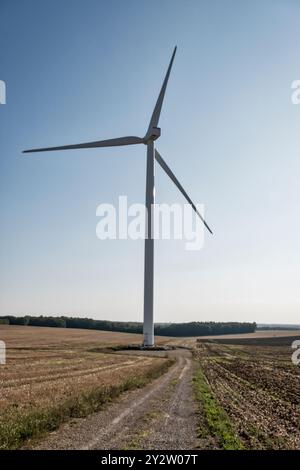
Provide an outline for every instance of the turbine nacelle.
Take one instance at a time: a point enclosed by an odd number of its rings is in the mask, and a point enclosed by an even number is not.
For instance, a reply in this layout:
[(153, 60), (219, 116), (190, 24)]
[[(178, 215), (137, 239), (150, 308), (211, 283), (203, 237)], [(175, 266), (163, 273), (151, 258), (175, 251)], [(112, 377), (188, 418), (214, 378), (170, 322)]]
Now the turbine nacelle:
[(152, 128), (148, 130), (143, 140), (144, 140), (145, 145), (146, 144), (151, 141), (153, 141), (157, 139), (161, 136), (161, 129), (158, 127), (152, 127)]

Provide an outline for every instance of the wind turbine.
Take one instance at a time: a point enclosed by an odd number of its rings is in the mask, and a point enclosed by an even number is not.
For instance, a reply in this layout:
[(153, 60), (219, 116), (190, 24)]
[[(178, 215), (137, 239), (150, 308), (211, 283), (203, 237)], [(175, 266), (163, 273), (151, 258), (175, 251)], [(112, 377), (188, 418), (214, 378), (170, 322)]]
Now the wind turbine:
[(144, 137), (129, 136), (105, 140), (62, 146), (42, 148), (38, 148), (22, 151), (26, 153), (92, 148), (107, 147), (140, 144), (147, 145), (146, 193), (146, 220), (145, 247), (144, 270), (144, 320), (143, 325), (144, 347), (150, 347), (154, 345), (153, 299), (154, 255), (154, 240), (153, 236), (154, 232), (152, 212), (152, 207), (154, 203), (154, 161), (155, 159), (181, 192), (200, 218), (210, 233), (212, 232), (192, 201), (162, 157), (155, 148), (154, 141), (158, 139), (161, 134), (161, 130), (158, 126), (159, 119), (167, 85), (176, 52), (177, 47), (175, 47), (155, 106), (151, 118), (147, 131)]

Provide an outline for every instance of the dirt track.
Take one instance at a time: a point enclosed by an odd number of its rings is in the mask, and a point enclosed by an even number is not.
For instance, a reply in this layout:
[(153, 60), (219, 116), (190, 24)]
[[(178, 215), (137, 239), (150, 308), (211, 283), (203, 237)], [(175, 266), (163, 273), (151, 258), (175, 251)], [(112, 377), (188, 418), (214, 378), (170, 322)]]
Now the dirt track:
[(36, 448), (43, 449), (125, 449), (133, 448), (146, 449), (194, 449), (197, 445), (197, 415), (193, 398), (192, 381), (193, 364), (190, 351), (182, 349), (168, 353), (176, 358), (176, 362), (167, 373), (144, 388), (125, 393), (118, 401), (107, 405), (103, 410), (84, 419), (75, 420), (63, 426), (40, 443)]

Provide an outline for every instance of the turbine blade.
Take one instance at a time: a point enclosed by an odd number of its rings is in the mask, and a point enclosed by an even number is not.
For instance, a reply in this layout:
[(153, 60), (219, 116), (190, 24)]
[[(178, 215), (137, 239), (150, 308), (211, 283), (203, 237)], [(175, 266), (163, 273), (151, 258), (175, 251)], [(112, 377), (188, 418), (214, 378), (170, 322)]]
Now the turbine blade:
[(160, 115), (163, 102), (166, 89), (169, 77), (174, 59), (176, 53), (177, 47), (177, 45), (174, 49), (170, 62), (164, 81), (157, 100), (149, 125), (148, 131), (154, 127), (157, 127)]
[(210, 228), (206, 222), (197, 209), (195, 205), (190, 198), (169, 167), (163, 159), (157, 150), (155, 150), (155, 158), (162, 168), (174, 183), (181, 192), (185, 198), (189, 203), (200, 218), (204, 224), (211, 234), (213, 234), (212, 230)]
[(24, 150), (23, 153), (41, 152), (46, 151), (66, 150), (75, 149), (93, 148), (104, 147), (120, 146), (127, 145), (139, 144), (143, 143), (143, 139), (139, 137), (132, 136), (123, 137), (99, 141), (90, 142), (78, 144), (62, 146), (55, 147), (39, 148), (27, 150)]

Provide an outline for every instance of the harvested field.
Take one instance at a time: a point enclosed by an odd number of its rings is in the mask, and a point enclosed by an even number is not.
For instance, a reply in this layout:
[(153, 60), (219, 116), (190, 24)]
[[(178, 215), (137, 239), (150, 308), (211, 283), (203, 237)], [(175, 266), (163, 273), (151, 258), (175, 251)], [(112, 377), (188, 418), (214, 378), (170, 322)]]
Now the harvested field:
[[(127, 350), (125, 345), (140, 343), (143, 338), (139, 335), (89, 330), (0, 325), (0, 338), (7, 344), (7, 364), (0, 367), (0, 448), (112, 448), (175, 449), (188, 448), (215, 449), (300, 449), (300, 367), (292, 364), (292, 341), (300, 338), (299, 331), (266, 331), (255, 334), (202, 338), (157, 338), (157, 344), (177, 346), (176, 350), (157, 350), (153, 351)], [(177, 432), (167, 433), (169, 425)], [(170, 364), (174, 364), (164, 376)]]
[[(0, 339), (6, 342), (8, 352), (12, 349), (41, 348), (53, 348), (57, 346), (61, 348), (74, 346), (75, 348), (88, 347), (96, 347), (117, 345), (124, 344), (140, 344), (142, 341), (142, 335), (105, 331), (78, 329), (24, 326), (0, 325)], [(157, 343), (162, 344), (168, 342), (168, 338), (164, 337), (156, 337)]]
[(295, 336), (291, 337), (287, 336), (262, 338), (245, 338), (209, 340), (200, 339), (195, 353), (211, 389), (218, 402), (226, 412), (236, 431), (238, 437), (245, 448), (256, 449), (300, 449), (300, 367), (292, 364), (291, 357), (292, 353), (291, 344), (292, 340), (297, 338), (297, 331)]
[(47, 430), (53, 430), (62, 422), (73, 417), (83, 416), (98, 409), (102, 403), (124, 391), (142, 385), (165, 370), (169, 363), (166, 357), (109, 353), (108, 347), (131, 343), (141, 343), (141, 336), (128, 334), (96, 331), (14, 326), (1, 325), (0, 330), (0, 338), (6, 342), (7, 350), (7, 364), (0, 367), (0, 448), (17, 448), (24, 440)]
[(220, 335), (202, 336), (198, 339), (202, 340), (205, 339), (230, 340), (235, 339), (233, 340), (240, 339), (257, 339), (274, 338), (295, 337), (300, 337), (300, 330), (277, 330), (260, 330), (253, 333), (236, 334)]

